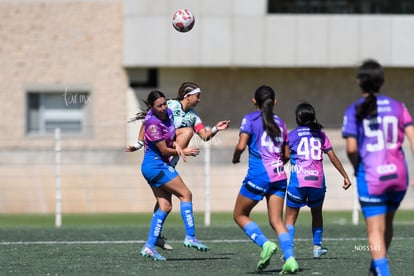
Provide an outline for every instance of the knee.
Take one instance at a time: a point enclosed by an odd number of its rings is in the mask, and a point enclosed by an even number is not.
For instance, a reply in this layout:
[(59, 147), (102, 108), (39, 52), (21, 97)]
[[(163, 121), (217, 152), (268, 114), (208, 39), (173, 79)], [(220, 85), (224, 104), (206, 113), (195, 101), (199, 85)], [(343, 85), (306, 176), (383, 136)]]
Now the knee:
[(172, 209), (172, 204), (169, 202), (165, 202), (161, 204), (159, 204), (159, 209), (163, 211), (163, 212), (170, 213)]
[(182, 194), (181, 201), (192, 202), (192, 192), (189, 190), (187, 190)]

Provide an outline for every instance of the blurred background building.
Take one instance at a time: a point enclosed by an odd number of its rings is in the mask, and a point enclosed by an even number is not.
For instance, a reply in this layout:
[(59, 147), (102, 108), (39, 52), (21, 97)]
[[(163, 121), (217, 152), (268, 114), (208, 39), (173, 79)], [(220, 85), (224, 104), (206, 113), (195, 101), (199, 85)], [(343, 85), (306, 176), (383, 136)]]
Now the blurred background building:
[[(299, 101), (308, 101), (316, 107), (318, 117), (330, 136), (336, 151), (351, 174), (340, 134), (343, 110), (361, 95), (355, 81), (355, 68), (365, 58), (375, 58), (385, 66), (386, 81), (383, 92), (405, 102), (409, 110), (414, 114), (412, 91), (414, 84), (414, 2), (407, 0), (334, 0), (330, 1), (300, 0), (293, 1), (269, 0), (89, 0), (49, 0), (0, 0), (0, 213), (54, 213), (56, 178), (60, 179), (62, 190), (62, 207), (64, 212), (146, 212), (152, 210), (154, 199), (139, 170), (143, 152), (125, 153), (122, 148), (136, 140), (139, 123), (126, 123), (140, 108), (149, 91), (159, 89), (174, 98), (181, 83), (188, 80), (198, 83), (202, 87), (201, 100), (197, 110), (206, 125), (214, 125), (218, 120), (231, 119), (232, 129), (218, 134), (211, 143), (211, 169), (207, 173), (204, 166), (204, 153), (186, 163), (179, 163), (178, 169), (194, 193), (195, 211), (204, 209), (206, 172), (211, 183), (210, 198), (212, 211), (230, 211), (248, 164), (231, 165), (231, 155), (238, 136), (238, 128), (243, 114), (254, 110), (251, 99), (258, 85), (266, 84), (274, 87), (278, 98), (276, 113), (286, 120), (289, 128), (295, 128), (294, 110)], [(326, 209), (352, 209), (352, 192), (342, 192), (340, 175), (327, 163), (328, 191)], [(180, 34), (171, 27), (172, 13), (181, 8), (188, 8), (196, 18), (194, 30)], [(61, 129), (61, 166), (56, 167), (55, 128)], [(410, 189), (402, 208), (414, 208), (414, 195)], [(192, 142), (203, 148), (202, 143), (196, 139)], [(408, 151), (409, 167), (414, 168)]]

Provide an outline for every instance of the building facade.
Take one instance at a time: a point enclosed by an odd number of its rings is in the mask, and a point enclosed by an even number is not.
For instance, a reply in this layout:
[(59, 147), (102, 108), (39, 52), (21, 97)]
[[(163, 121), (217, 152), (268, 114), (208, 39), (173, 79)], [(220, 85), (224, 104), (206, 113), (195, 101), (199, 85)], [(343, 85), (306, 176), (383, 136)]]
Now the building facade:
[[(202, 87), (201, 102), (197, 109), (207, 126), (228, 118), (232, 121), (231, 130), (219, 134), (211, 144), (212, 155), (210, 200), (213, 211), (230, 211), (233, 207), (233, 202), (246, 169), (246, 163), (235, 166), (230, 162), (242, 115), (254, 109), (251, 100), (255, 89), (263, 83), (272, 86), (277, 94), (276, 112), (286, 120), (289, 128), (295, 127), (294, 108), (301, 101), (308, 101), (316, 107), (319, 120), (336, 139), (334, 143), (343, 162), (349, 169), (339, 132), (344, 108), (361, 95), (355, 83), (355, 67), (365, 58), (376, 58), (387, 68), (384, 92), (407, 103), (407, 107), (414, 113), (412, 96), (414, 65), (414, 19), (408, 1), (393, 1), (401, 4), (396, 11), (388, 7), (365, 6), (351, 11), (344, 11), (348, 1), (312, 1), (323, 3), (335, 2), (336, 6), (325, 7), (309, 5), (311, 1), (294, 1), (295, 6), (283, 6), (282, 1), (258, 0), (184, 0), (94, 0), (80, 1), (70, 0), (48, 1), (33, 0), (13, 1), (0, 0), (0, 96), (1, 124), (0, 145), (0, 213), (49, 213), (54, 211), (57, 179), (61, 182), (62, 207), (64, 212), (146, 212), (152, 210), (154, 201), (151, 192), (141, 175), (139, 165), (143, 153), (124, 153), (124, 146), (135, 141), (139, 123), (127, 123), (127, 119), (143, 107), (142, 101), (151, 89), (163, 90), (168, 97), (174, 97), (180, 84), (185, 81), (194, 81)], [(200, 157), (178, 167), (194, 194), (195, 210), (204, 210), (205, 173), (203, 152)], [(174, 10), (188, 8), (197, 17), (194, 29), (187, 33), (179, 33), (170, 26)], [(333, 187), (330, 194), (335, 201), (342, 200), (341, 208), (352, 209), (352, 194), (347, 194), (345, 198)], [(61, 162), (56, 159), (56, 128), (60, 129)], [(338, 174), (328, 172), (333, 182), (338, 181)], [(337, 205), (328, 203), (328, 208), (335, 209)], [(373, 1), (353, 1), (367, 4)]]

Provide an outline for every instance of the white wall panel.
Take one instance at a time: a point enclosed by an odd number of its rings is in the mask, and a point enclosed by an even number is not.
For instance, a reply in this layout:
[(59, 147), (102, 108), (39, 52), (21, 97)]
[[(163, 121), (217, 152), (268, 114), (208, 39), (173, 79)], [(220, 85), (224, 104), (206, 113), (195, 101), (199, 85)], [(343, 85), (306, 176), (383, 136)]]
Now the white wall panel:
[[(142, 0), (138, 1), (126, 0), (124, 4), (124, 66), (133, 66), (210, 67), (208, 66), (231, 67), (255, 66), (260, 67), (335, 67), (339, 66), (353, 67), (363, 59), (370, 57), (378, 59), (386, 66), (414, 66), (414, 16), (352, 15), (288, 15), (266, 14), (266, 1), (234, 0), (185, 1), (171, 0), (166, 3), (164, 0)], [(189, 8), (196, 17), (195, 29), (183, 35), (173, 30), (171, 24), (172, 13), (179, 8)]]

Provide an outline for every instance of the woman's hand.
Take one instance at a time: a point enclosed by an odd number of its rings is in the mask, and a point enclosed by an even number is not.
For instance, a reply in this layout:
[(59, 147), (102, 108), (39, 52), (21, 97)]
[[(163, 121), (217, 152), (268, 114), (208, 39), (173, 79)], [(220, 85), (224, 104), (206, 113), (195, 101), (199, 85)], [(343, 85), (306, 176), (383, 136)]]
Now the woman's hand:
[(135, 146), (131, 145), (127, 145), (129, 146), (125, 147), (124, 151), (127, 152), (133, 152), (137, 150)]
[(226, 130), (229, 126), (230, 124), (230, 120), (223, 120), (225, 121), (220, 121), (215, 125), (217, 126), (215, 126), (218, 131)]
[(350, 180), (348, 179), (350, 178), (344, 178), (344, 182), (343, 189), (346, 190), (352, 185)]

